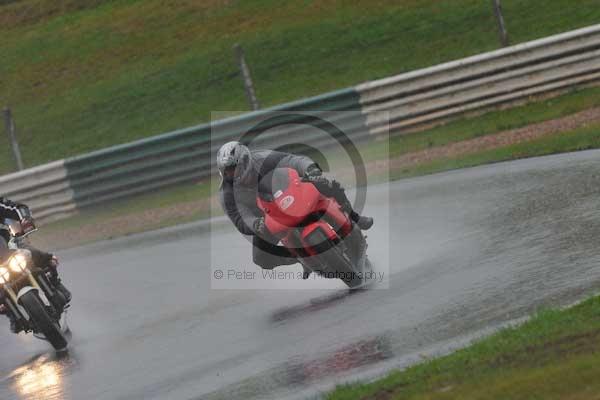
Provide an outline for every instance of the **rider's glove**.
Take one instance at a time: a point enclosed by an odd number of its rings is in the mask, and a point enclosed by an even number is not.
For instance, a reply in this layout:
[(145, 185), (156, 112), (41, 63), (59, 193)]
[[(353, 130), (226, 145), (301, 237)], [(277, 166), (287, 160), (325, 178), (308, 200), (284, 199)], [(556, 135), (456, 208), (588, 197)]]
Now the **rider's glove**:
[(49, 266), (55, 269), (58, 267), (59, 263), (58, 257), (56, 255), (52, 254), (51, 253), (51, 257), (49, 261)]
[(24, 234), (34, 231), (36, 228), (35, 223), (32, 217), (31, 216), (27, 216), (22, 218), (21, 222), (21, 226)]
[(253, 229), (256, 234), (260, 236), (265, 234), (267, 231), (264, 218), (263, 217), (259, 217), (254, 221), (253, 225)]
[(307, 180), (312, 180), (321, 176), (322, 175), (322, 171), (321, 170), (317, 164), (311, 164), (306, 170), (304, 176)]

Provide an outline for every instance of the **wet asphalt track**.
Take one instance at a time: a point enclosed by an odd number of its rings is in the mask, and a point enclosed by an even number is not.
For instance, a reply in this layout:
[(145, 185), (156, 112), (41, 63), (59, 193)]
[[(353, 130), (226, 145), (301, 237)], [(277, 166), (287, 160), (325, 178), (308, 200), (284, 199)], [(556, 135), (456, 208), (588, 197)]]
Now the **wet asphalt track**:
[[(74, 293), (74, 306), (68, 316), (74, 335), (68, 354), (56, 356), (47, 345), (28, 336), (11, 336), (5, 321), (0, 332), (0, 399), (199, 399), (306, 398), (346, 380), (376, 376), (386, 370), (465, 342), (478, 332), (524, 316), (540, 306), (569, 303), (597, 290), (600, 285), (600, 220), (598, 216), (600, 188), (600, 152), (590, 151), (493, 165), (393, 183), (389, 194), (390, 218), (380, 214), (389, 200), (377, 186), (371, 190), (368, 210), (379, 221), (370, 236), (369, 252), (377, 270), (386, 271), (388, 243), (394, 250), (387, 275), (389, 289), (362, 291), (351, 295), (339, 284), (339, 290), (210, 290), (209, 234), (201, 224), (63, 252), (63, 277)], [(238, 234), (224, 232), (215, 237), (225, 262), (248, 266), (249, 246)], [(389, 221), (389, 234), (383, 221)]]

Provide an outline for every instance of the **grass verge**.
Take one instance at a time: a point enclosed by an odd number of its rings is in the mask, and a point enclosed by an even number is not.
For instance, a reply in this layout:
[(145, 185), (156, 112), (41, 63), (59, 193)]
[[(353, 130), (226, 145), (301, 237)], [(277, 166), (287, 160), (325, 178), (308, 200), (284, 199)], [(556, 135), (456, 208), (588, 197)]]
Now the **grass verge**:
[[(108, 219), (113, 219), (146, 211), (166, 208), (175, 206), (179, 204), (190, 204), (209, 197), (216, 189), (206, 182), (198, 182), (194, 184), (179, 185), (155, 192), (136, 196), (129, 198), (114, 201), (100, 207), (91, 207), (74, 216), (54, 222), (48, 225), (54, 229), (74, 228), (83, 225), (99, 223)], [(165, 221), (159, 221), (164, 225)], [(208, 209), (205, 215), (209, 214)]]
[(600, 123), (570, 131), (557, 133), (533, 140), (483, 151), (462, 155), (452, 158), (445, 158), (390, 171), (390, 180), (395, 180), (410, 177), (430, 174), (450, 170), (503, 161), (568, 152), (600, 148)]
[(520, 128), (548, 120), (561, 118), (587, 109), (600, 106), (600, 87), (592, 87), (580, 90), (575, 90), (559, 97), (537, 101), (508, 109), (491, 111), (481, 115), (469, 118), (462, 118), (434, 128), (391, 138), (388, 149), (384, 146), (375, 144), (363, 152), (366, 159), (379, 159), (383, 148), (384, 153), (389, 152), (390, 159), (404, 154), (441, 146), (513, 129)]
[(394, 399), (413, 400), (472, 399), (574, 399), (600, 399), (600, 297), (594, 297), (569, 309), (542, 311), (521, 326), (506, 329), (447, 356), (431, 360), (402, 371), (395, 371), (383, 379), (367, 384), (352, 384), (340, 387), (326, 396), (326, 400), (390, 400)]

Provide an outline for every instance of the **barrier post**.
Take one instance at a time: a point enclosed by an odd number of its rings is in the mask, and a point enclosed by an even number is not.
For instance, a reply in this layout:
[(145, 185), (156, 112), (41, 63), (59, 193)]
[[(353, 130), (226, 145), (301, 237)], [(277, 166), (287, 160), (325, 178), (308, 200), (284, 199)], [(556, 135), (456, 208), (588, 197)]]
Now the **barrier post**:
[(509, 41), (508, 34), (503, 16), (502, 11), (500, 0), (492, 0), (494, 11), (498, 26), (500, 41), (502, 46), (505, 47), (509, 46)]
[(15, 124), (10, 108), (6, 107), (3, 111), (5, 125), (5, 129), (8, 136), (10, 142), (13, 155), (17, 168), (20, 171), (24, 169), (23, 163), (19, 146), (16, 135), (16, 129)]
[(237, 61), (239, 65), (240, 72), (244, 83), (245, 90), (247, 98), (252, 110), (258, 110), (260, 107), (255, 91), (249, 68), (245, 58), (245, 54), (243, 48), (238, 44), (234, 44), (234, 51)]

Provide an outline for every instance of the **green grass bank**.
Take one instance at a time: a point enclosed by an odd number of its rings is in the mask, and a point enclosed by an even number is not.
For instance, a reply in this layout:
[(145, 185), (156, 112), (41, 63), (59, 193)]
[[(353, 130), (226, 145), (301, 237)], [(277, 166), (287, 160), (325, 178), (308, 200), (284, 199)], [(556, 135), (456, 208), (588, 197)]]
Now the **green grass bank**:
[[(212, 110), (244, 111), (248, 108), (233, 56), (232, 45), (238, 42), (244, 46), (262, 105), (268, 106), (499, 48), (491, 2), (475, 0), (359, 0), (342, 2), (330, 0), (276, 2), (272, 0), (250, 1), (223, 0), (164, 2), (157, 0), (67, 0), (60, 2), (48, 0), (0, 2), (0, 106), (10, 105), (15, 116), (25, 164), (29, 166), (207, 121)], [(503, 4), (506, 23), (513, 44), (597, 23), (600, 19), (600, 0), (554, 0), (543, 5), (533, 0), (504, 0)], [(6, 150), (0, 153), (0, 173), (13, 169), (10, 154)], [(0, 143), (7, 150), (5, 135), (0, 135)]]

